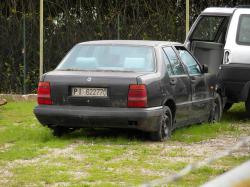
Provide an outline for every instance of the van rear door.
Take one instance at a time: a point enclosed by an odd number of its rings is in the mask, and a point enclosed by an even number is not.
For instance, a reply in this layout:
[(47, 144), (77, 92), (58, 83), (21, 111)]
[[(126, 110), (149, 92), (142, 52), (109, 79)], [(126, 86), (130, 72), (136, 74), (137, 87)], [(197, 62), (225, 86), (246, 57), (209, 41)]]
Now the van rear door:
[(198, 60), (202, 64), (208, 65), (209, 73), (213, 73), (217, 74), (220, 66), (223, 62), (223, 58), (225, 41), (228, 25), (230, 19), (230, 15), (219, 15), (213, 14), (209, 14), (202, 14), (198, 17), (191, 30), (186, 40), (185, 44), (186, 46)]

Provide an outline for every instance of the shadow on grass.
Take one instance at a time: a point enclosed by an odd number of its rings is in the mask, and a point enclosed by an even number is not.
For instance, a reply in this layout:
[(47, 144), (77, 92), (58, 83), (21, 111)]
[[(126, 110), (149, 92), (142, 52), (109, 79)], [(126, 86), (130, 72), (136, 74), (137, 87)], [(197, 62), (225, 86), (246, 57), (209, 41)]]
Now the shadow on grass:
[(126, 129), (122, 129), (102, 128), (98, 128), (88, 129), (82, 128), (84, 129), (80, 129), (68, 134), (66, 134), (62, 137), (60, 138), (67, 139), (76, 139), (83, 140), (89, 142), (102, 143), (100, 142), (107, 143), (124, 143), (128, 142), (128, 140), (131, 142), (141, 142), (150, 140), (148, 134), (144, 132), (138, 130)]
[(246, 113), (244, 105), (244, 103), (236, 103), (238, 104), (234, 104), (231, 109), (226, 112), (223, 113), (223, 116), (222, 121), (228, 122), (235, 121), (233, 122), (238, 121), (248, 121), (250, 120), (250, 116)]

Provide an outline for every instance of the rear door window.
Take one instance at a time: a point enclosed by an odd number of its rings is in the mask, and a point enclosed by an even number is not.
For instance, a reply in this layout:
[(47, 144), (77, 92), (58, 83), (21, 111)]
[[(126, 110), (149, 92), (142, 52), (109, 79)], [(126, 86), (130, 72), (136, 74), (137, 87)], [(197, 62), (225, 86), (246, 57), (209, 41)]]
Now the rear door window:
[(185, 72), (183, 67), (176, 54), (172, 48), (173, 47), (164, 47), (163, 49), (165, 53), (166, 54), (168, 59), (170, 63), (171, 68), (174, 75), (181, 75), (185, 74)]
[(174, 73), (169, 60), (164, 51), (162, 53), (164, 62), (167, 68), (168, 75), (170, 76), (174, 75)]
[[(213, 42), (219, 39), (220, 35), (225, 33), (225, 31), (224, 31), (227, 27), (228, 21), (227, 17), (223, 16), (203, 16), (199, 21), (190, 39), (192, 40), (207, 41)], [(226, 28), (224, 27), (225, 25), (226, 27)]]
[(237, 34), (237, 43), (239, 44), (246, 45), (250, 45), (250, 15), (241, 15), (239, 19), (238, 29)]
[(201, 74), (201, 70), (199, 65), (191, 54), (183, 47), (176, 47), (176, 48), (179, 53), (179, 55), (182, 61), (185, 65), (187, 68), (189, 74), (192, 75), (197, 75)]

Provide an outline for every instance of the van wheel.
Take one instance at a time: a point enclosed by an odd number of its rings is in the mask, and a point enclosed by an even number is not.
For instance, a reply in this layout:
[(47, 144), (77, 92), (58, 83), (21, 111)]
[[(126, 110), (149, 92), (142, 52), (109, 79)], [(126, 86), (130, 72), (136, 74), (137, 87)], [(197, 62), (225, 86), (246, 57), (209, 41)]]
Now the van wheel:
[(171, 135), (173, 121), (172, 117), (172, 113), (169, 107), (168, 106), (164, 106), (163, 109), (163, 113), (162, 113), (160, 121), (158, 127), (158, 131), (150, 133), (151, 139), (154, 141), (163, 141), (169, 138)]
[(227, 102), (224, 107), (223, 111), (227, 112), (225, 111), (227, 111), (232, 107), (233, 103), (229, 103)]
[(213, 102), (211, 111), (210, 112), (209, 120), (208, 120), (210, 123), (219, 122), (222, 116), (222, 107), (221, 98), (219, 94), (216, 94), (216, 95)]

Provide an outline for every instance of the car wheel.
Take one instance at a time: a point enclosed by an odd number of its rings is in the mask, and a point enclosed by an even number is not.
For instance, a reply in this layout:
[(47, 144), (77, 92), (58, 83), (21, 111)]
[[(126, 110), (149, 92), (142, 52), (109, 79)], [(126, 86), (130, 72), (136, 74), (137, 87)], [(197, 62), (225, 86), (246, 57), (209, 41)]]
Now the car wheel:
[(163, 112), (161, 116), (158, 127), (158, 131), (154, 132), (151, 132), (151, 139), (155, 141), (163, 141), (169, 138), (171, 135), (173, 121), (172, 117), (172, 113), (169, 107), (168, 106), (164, 106), (163, 108)]
[(248, 98), (246, 102), (245, 101), (245, 105), (246, 111), (248, 116), (250, 116), (250, 97), (248, 95)]
[(67, 128), (59, 126), (54, 126), (56, 127), (51, 127), (51, 128), (53, 131), (53, 135), (59, 137), (60, 137), (66, 133), (70, 131), (67, 129)]
[(213, 102), (211, 111), (210, 112), (209, 120), (208, 121), (212, 123), (217, 122), (219, 122), (222, 116), (222, 107), (221, 98), (219, 94), (216, 94), (216, 96)]
[(226, 112), (227, 111), (232, 107), (233, 103), (226, 103), (223, 110)]

